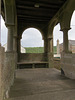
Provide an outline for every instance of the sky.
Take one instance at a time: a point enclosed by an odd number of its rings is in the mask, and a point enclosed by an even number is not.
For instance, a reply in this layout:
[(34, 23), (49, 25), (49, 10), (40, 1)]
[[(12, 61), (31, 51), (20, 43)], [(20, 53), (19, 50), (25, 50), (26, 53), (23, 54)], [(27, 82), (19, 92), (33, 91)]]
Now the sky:
[[(43, 47), (44, 46), (44, 42), (43, 42), (41, 33), (39, 32), (40, 31), (34, 28), (29, 28), (23, 32), (21, 41), (21, 45), (24, 47)], [(59, 25), (55, 26), (53, 33), (53, 42), (54, 46), (58, 44), (56, 42), (58, 38), (59, 40), (59, 42), (62, 43), (63, 41), (63, 32), (60, 31), (60, 25), (58, 24)], [(5, 24), (2, 18), (1, 19), (1, 44), (3, 45), (7, 43), (7, 27), (6, 29)], [(71, 40), (75, 40), (75, 10), (72, 16), (71, 23), (71, 29), (68, 33), (68, 38)]]

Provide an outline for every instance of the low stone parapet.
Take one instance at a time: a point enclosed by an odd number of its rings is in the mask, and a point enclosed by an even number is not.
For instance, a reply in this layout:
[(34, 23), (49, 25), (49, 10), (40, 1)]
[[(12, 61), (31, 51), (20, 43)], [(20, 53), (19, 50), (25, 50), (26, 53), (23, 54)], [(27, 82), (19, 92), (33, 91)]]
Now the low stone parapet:
[(61, 67), (66, 77), (73, 79), (75, 79), (75, 54), (67, 53), (62, 53), (61, 56)]
[(31, 62), (32, 61), (47, 61), (48, 60), (47, 55), (46, 53), (20, 53), (19, 56), (19, 61), (22, 62), (26, 62), (24, 61), (28, 62), (27, 61)]

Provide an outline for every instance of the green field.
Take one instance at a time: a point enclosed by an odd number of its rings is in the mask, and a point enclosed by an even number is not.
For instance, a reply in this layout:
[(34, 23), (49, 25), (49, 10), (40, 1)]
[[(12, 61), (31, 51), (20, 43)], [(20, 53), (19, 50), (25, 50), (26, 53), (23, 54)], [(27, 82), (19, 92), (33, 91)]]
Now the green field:
[(55, 46), (54, 45), (53, 50), (54, 54), (57, 54), (57, 47)]
[(25, 47), (26, 51), (26, 53), (43, 53), (44, 52), (44, 48), (42, 47)]
[[(26, 51), (26, 53), (44, 53), (44, 47), (25, 47)], [(55, 55), (57, 50), (56, 47), (55, 45), (53, 49), (54, 53)]]

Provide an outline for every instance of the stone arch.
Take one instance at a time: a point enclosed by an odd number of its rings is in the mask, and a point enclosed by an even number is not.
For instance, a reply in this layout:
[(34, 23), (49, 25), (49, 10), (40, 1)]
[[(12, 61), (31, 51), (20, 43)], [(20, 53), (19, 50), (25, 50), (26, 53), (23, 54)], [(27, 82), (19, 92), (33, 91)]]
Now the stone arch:
[(47, 34), (46, 30), (47, 30), (46, 26), (44, 29), (45, 23), (41, 24), (33, 23), (24, 23), (26, 22), (23, 23), (19, 21), (18, 24), (18, 36), (21, 37), (24, 30), (26, 30), (28, 28), (34, 28), (38, 29), (41, 33), (43, 38), (45, 37), (44, 35), (45, 31)]
[(53, 32), (54, 28), (58, 22), (58, 19), (56, 18), (52, 20), (49, 25), (48, 32), (48, 38), (52, 38), (51, 37), (53, 38)]
[(75, 0), (71, 0), (67, 1), (63, 8), (64, 9), (62, 13), (60, 14), (59, 19), (60, 24), (61, 28), (61, 30), (66, 29), (68, 29), (69, 31), (70, 27), (71, 19), (73, 12), (75, 9)]
[[(44, 52), (44, 48), (39, 48), (39, 47), (43, 47), (44, 45), (43, 45), (42, 35), (41, 32), (38, 29), (31, 27), (25, 29), (23, 32), (23, 34), (22, 33), (21, 46), (23, 46), (26, 47), (27, 51), (26, 53), (43, 53)], [(34, 48), (34, 47), (38, 47), (38, 48)], [(25, 37), (27, 37), (26, 40)], [(30, 49), (29, 49), (30, 46)], [(31, 42), (30, 41), (31, 41)], [(29, 50), (29, 51), (28, 50)], [(30, 51), (31, 50), (31, 51)]]
[(28, 26), (30, 27), (26, 27), (22, 30), (21, 34), (21, 38), (23, 33), (23, 32), (28, 29), (31, 28), (37, 29), (41, 34), (42, 36), (42, 40), (43, 38), (43, 32), (40, 28), (36, 27), (32, 26), (34, 27)]
[(75, 53), (75, 51), (74, 47), (73, 42), (75, 42), (75, 37), (74, 36), (75, 32), (74, 34), (75, 30), (75, 17), (74, 19), (75, 15), (75, 10), (72, 15), (70, 25), (71, 29), (68, 33), (69, 43), (69, 51), (72, 51), (70, 52)]
[(60, 23), (61, 30), (65, 29), (65, 28), (69, 30), (70, 28), (71, 16), (72, 18), (73, 11), (67, 12), (69, 11), (64, 11), (61, 16), (63, 17), (60, 17), (59, 21)]

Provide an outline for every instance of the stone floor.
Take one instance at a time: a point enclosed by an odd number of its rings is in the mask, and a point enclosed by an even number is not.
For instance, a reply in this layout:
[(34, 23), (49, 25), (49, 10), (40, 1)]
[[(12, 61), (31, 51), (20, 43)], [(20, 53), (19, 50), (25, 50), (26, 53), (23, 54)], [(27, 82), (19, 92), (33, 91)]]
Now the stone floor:
[(13, 86), (12, 88), (11, 86), (10, 97), (8, 100), (75, 100), (75, 80), (71, 80), (63, 76), (62, 77), (60, 71), (57, 70), (53, 68), (46, 68), (44, 69), (25, 69), (17, 70), (16, 73), (16, 77), (15, 82)]

